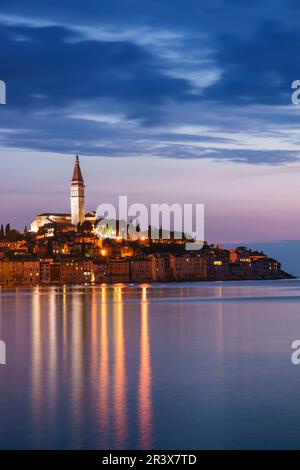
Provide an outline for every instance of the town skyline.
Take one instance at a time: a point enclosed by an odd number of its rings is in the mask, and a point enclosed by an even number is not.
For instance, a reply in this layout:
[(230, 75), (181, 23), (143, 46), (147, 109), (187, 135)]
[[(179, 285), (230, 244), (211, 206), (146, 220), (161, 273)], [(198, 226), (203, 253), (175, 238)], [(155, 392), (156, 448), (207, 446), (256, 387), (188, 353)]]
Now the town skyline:
[[(205, 207), (206, 237), (216, 243), (262, 242), (299, 239), (300, 227), (300, 219), (294, 218), (291, 233), (285, 223), (292, 215), (294, 208), (285, 203), (280, 192), (272, 193), (262, 206), (256, 206), (256, 201), (249, 201), (247, 197), (234, 201), (231, 188), (222, 196), (223, 189), (216, 187), (216, 196), (209, 202), (208, 197), (212, 197), (212, 188), (214, 164), (210, 162), (208, 176), (203, 176), (203, 184), (199, 191), (207, 194), (200, 201), (195, 199), (193, 188), (182, 184), (188, 177), (195, 178), (195, 171), (186, 168), (182, 161), (181, 181), (170, 179), (170, 170), (172, 176), (172, 167), (167, 164), (160, 165), (161, 172), (165, 178), (168, 186), (164, 188), (162, 197), (153, 190), (153, 184), (157, 183), (159, 176), (155, 176), (155, 168), (149, 164), (148, 173), (148, 185), (139, 181), (141, 162), (135, 158), (135, 171), (124, 178), (124, 172), (114, 171), (114, 167), (120, 167), (122, 159), (111, 160), (103, 159), (93, 158), (80, 155), (80, 159), (84, 162), (85, 172), (89, 181), (89, 186), (86, 192), (86, 206), (87, 212), (96, 208), (98, 204), (105, 202), (115, 204), (120, 194), (124, 194), (129, 180), (136, 189), (129, 191), (128, 198), (131, 203), (138, 202), (147, 204), (156, 203), (204, 203)], [(73, 163), (74, 155), (62, 156), (50, 155), (41, 159), (34, 155), (29, 157), (33, 170), (30, 175), (31, 181), (29, 192), (9, 189), (12, 180), (7, 178), (1, 172), (0, 179), (3, 183), (2, 188), (2, 200), (6, 203), (1, 206), (0, 220), (5, 224), (9, 223), (21, 231), (25, 225), (29, 226), (35, 214), (46, 212), (69, 212), (70, 202), (65, 190), (65, 185), (70, 183), (70, 167)], [(240, 187), (246, 187), (250, 179), (260, 189), (256, 176), (241, 178), (239, 182)], [(277, 180), (276, 175), (266, 173), (267, 169), (260, 168), (262, 178)], [(56, 170), (55, 174), (43, 171), (44, 159), (51, 163), (52, 170)], [(270, 209), (270, 205), (274, 205), (283, 223), (278, 225), (278, 220)], [(10, 176), (15, 171), (14, 158), (10, 158)], [(105, 165), (110, 168), (109, 179), (104, 171)], [(20, 166), (28, 168), (24, 163), (24, 159), (19, 156)], [(192, 162), (192, 167), (202, 166), (200, 161)], [(298, 180), (298, 174), (295, 170), (291, 180)], [(287, 185), (287, 190), (293, 193), (294, 189), (292, 185)], [(244, 205), (245, 211), (239, 218), (239, 212)], [(27, 178), (23, 170), (19, 172), (27, 182)], [(223, 211), (223, 202), (230, 209)], [(230, 164), (226, 171), (230, 173)], [(215, 167), (217, 173), (222, 170)], [(182, 192), (178, 193), (178, 188), (182, 188)], [(30, 198), (30, 207), (26, 202)], [(275, 229), (270, 232), (273, 223)], [(115, 191), (116, 186), (121, 192)], [(239, 226), (238, 220), (243, 221)], [(97, 183), (101, 177), (101, 184)], [(119, 165), (115, 165), (118, 160)]]
[[(109, 204), (100, 205), (96, 211), (86, 212), (85, 203), (85, 180), (83, 176), (78, 155), (76, 155), (68, 191), (70, 195), (70, 206), (68, 212), (44, 212), (37, 214), (29, 229), (19, 232), (8, 224), (0, 228), (0, 286), (29, 285), (94, 285), (105, 283), (202, 281), (255, 280), (290, 279), (294, 276), (281, 269), (281, 263), (263, 252), (239, 246), (229, 250), (220, 245), (215, 245), (206, 240), (204, 232), (203, 207), (196, 211), (196, 231), (188, 233), (194, 215), (191, 204), (187, 212), (180, 206), (157, 205), (155, 219), (144, 214), (145, 206), (135, 205), (131, 213), (126, 203), (120, 205), (118, 212)], [(133, 220), (127, 220), (129, 212)], [(174, 227), (170, 227), (173, 219)], [(110, 212), (112, 207), (114, 215)]]

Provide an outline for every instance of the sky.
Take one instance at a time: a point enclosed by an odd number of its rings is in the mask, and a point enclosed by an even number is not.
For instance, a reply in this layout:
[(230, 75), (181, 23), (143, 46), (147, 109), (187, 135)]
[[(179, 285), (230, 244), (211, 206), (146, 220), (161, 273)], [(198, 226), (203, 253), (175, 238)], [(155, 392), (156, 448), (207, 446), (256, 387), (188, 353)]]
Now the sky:
[(7, 104), (0, 106), (0, 221), (21, 228), (30, 224), (36, 214), (49, 211), (69, 212), (69, 186), (75, 154), (79, 153), (86, 184), (87, 209), (95, 209), (102, 202), (115, 203), (120, 194), (128, 196), (130, 202), (147, 203), (203, 203), (205, 207), (205, 234), (208, 241), (229, 243), (298, 240), (300, 232), (300, 107), (291, 103), (292, 81), (300, 79), (300, 37), (299, 20), (300, 6), (298, 0), (163, 0), (125, 0), (29, 1), (1, 0), (0, 27), (0, 77), (7, 85)]

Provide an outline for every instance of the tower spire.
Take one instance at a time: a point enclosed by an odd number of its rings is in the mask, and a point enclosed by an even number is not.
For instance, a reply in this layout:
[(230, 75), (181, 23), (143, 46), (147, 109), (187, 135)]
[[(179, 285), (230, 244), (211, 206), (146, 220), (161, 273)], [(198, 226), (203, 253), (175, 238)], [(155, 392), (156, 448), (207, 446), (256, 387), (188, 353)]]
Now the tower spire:
[(82, 172), (81, 171), (79, 159), (78, 155), (76, 155), (76, 161), (75, 159), (74, 169), (73, 173), (72, 182), (78, 181), (83, 182)]
[(75, 162), (74, 166), (73, 175), (71, 182), (71, 221), (72, 225), (76, 225), (80, 222), (82, 223), (85, 219), (84, 189), (85, 187), (83, 178), (80, 166), (78, 154), (76, 156)]

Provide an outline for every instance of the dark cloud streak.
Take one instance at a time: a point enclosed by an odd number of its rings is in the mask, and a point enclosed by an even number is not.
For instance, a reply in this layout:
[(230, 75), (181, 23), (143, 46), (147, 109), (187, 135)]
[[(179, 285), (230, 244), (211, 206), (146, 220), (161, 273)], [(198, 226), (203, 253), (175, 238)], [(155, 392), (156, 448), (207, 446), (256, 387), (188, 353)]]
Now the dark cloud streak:
[[(18, 20), (0, 23), (1, 78), (8, 84), (8, 104), (5, 110), (1, 109), (0, 126), (16, 132), (2, 133), (2, 145), (49, 151), (72, 153), (78, 149), (88, 155), (148, 155), (152, 157), (226, 159), (237, 163), (270, 164), (274, 165), (297, 161), (297, 151), (286, 149), (254, 150), (246, 147), (243, 151), (228, 148), (232, 143), (229, 131), (265, 129), (267, 138), (271, 127), (275, 136), (280, 126), (297, 125), (296, 109), (291, 117), (280, 111), (279, 105), (290, 106), (290, 83), (300, 77), (300, 68), (297, 52), (300, 47), (300, 34), (297, 27), (298, 2), (291, 0), (268, 0), (254, 1), (248, 4), (239, 0), (213, 0), (205, 2), (190, 0), (179, 2), (174, 0), (141, 2), (136, 0), (101, 2), (95, 0), (72, 2), (43, 1), (43, 11), (39, 3), (30, 0), (21, 9), (19, 0), (2, 1), (2, 15), (18, 15)], [(214, 138), (211, 133), (191, 136), (178, 134), (167, 146), (162, 143), (170, 136), (166, 130), (171, 124), (175, 127), (207, 125), (210, 129), (221, 128), (229, 137)], [(178, 34), (180, 45), (170, 39), (167, 45), (157, 42), (152, 47), (140, 36), (143, 26), (165, 34)], [(121, 33), (112, 39), (92, 38), (80, 31), (79, 25), (112, 29)], [(114, 124), (89, 120), (79, 115), (106, 115), (120, 116)], [(219, 70), (219, 76), (200, 87), (196, 87), (193, 77), (201, 78)], [(193, 141), (207, 142), (207, 148), (201, 153)], [(263, 104), (275, 112), (265, 114), (258, 108)], [(180, 138), (187, 144), (180, 146), (175, 140)], [(37, 20), (43, 20), (45, 25), (41, 26)], [(198, 115), (193, 111), (198, 105)]]

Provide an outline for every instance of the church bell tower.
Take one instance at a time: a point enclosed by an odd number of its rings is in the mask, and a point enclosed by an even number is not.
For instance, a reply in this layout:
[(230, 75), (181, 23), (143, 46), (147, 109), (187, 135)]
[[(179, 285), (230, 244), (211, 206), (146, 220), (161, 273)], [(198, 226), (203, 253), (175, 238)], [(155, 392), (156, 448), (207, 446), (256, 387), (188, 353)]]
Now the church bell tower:
[(71, 221), (72, 225), (77, 225), (80, 221), (80, 223), (84, 222), (85, 218), (85, 211), (84, 190), (85, 186), (81, 171), (79, 160), (79, 158), (77, 155), (75, 160), (73, 176), (71, 182)]

